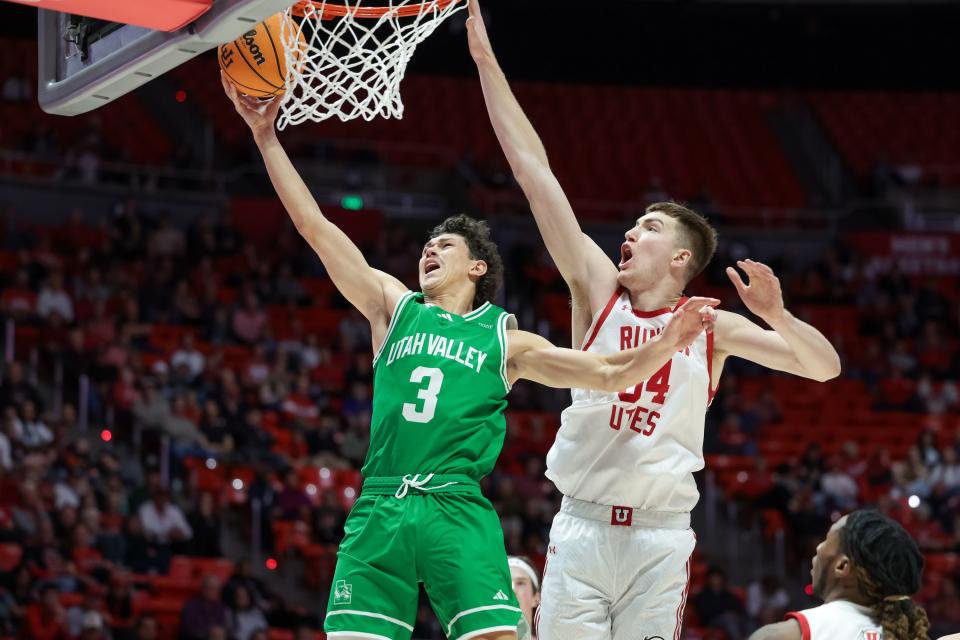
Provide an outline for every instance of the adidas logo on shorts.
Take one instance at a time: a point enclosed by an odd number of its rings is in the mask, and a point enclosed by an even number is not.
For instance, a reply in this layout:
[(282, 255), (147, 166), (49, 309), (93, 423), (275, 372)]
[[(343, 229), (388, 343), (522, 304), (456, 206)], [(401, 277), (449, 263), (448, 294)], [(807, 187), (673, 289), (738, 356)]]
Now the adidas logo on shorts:
[(502, 590), (498, 590), (498, 591), (493, 597), (494, 601), (495, 600), (505, 601), (510, 599)]

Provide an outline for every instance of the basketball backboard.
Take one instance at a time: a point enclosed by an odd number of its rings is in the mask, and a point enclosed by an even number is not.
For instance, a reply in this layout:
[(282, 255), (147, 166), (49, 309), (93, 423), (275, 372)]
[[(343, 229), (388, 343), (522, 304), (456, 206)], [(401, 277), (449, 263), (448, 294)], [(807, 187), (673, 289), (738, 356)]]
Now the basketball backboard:
[[(93, 19), (41, 8), (38, 12), (38, 101), (44, 112), (61, 115), (77, 115), (106, 104), (205, 51), (238, 37), (256, 23), (291, 6), (296, 0), (212, 0), (212, 6), (205, 7), (197, 19), (173, 31), (164, 31), (101, 19), (102, 14)], [(131, 3), (124, 2), (128, 13)], [(114, 15), (128, 18), (122, 12)]]

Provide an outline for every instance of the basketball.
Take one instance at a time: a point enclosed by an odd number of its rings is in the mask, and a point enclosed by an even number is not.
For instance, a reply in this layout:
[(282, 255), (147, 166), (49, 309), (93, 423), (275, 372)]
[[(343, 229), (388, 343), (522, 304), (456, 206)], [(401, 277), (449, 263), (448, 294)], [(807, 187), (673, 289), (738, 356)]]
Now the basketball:
[(283, 93), (285, 89), (286, 65), (281, 34), (282, 14), (276, 14), (255, 26), (235, 40), (220, 46), (218, 50), (219, 65), (229, 79), (242, 94), (261, 98), (270, 98)]

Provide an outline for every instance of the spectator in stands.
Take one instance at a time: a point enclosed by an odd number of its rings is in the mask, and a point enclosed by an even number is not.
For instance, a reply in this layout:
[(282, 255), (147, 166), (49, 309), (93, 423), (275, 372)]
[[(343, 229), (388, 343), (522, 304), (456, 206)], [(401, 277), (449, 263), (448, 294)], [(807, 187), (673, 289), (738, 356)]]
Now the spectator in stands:
[(927, 497), (931, 492), (930, 471), (923, 461), (922, 455), (917, 446), (911, 446), (908, 451), (908, 456), (906, 460), (896, 463), (893, 468), (895, 483), (895, 493), (898, 497), (916, 495), (922, 498)]
[(268, 629), (268, 625), (264, 613), (255, 603), (250, 593), (244, 585), (237, 585), (233, 592), (233, 606), (227, 610), (227, 627), (233, 640), (250, 640), (256, 631)]
[(937, 445), (935, 435), (933, 431), (929, 429), (925, 429), (918, 435), (917, 448), (920, 459), (920, 463), (929, 468), (936, 466), (940, 461), (940, 451)]
[(703, 625), (724, 630), (730, 638), (742, 638), (746, 636), (745, 615), (743, 604), (737, 596), (728, 588), (726, 574), (720, 569), (712, 566), (707, 572), (707, 583), (701, 592), (694, 597), (692, 601), (700, 620)]
[[(214, 576), (207, 575), (203, 579), (200, 592), (197, 596), (186, 602), (181, 613), (179, 640), (207, 640), (216, 633), (222, 633), (226, 626), (227, 618), (227, 612), (221, 600), (221, 585), (219, 579)], [(222, 631), (218, 632), (212, 631), (219, 627)]]
[(179, 257), (184, 253), (186, 246), (183, 230), (171, 225), (169, 216), (165, 214), (159, 217), (157, 228), (151, 233), (147, 244), (148, 254), (151, 258), (166, 257)]
[(234, 451), (234, 442), (227, 423), (221, 413), (219, 404), (214, 399), (208, 399), (204, 404), (204, 410), (200, 425), (200, 430), (204, 438), (204, 448), (209, 450), (211, 457), (223, 459), (229, 456)]
[[(83, 600), (77, 605), (67, 610), (67, 626), (69, 633), (72, 637), (81, 636), (85, 629), (87, 623), (94, 624), (92, 618), (87, 619), (88, 614), (96, 614), (99, 618), (100, 612), (100, 602), (98, 597), (94, 594), (85, 594)], [(100, 619), (100, 630), (102, 630), (102, 619)]]
[(945, 447), (942, 451), (942, 459), (934, 466), (930, 476), (930, 481), (932, 485), (942, 484), (946, 488), (948, 495), (960, 495), (960, 462), (958, 462), (958, 455), (956, 450), (951, 447)]
[(24, 626), (20, 635), (26, 640), (69, 640), (69, 632), (67, 628), (67, 617), (66, 612), (59, 600), (59, 592), (56, 585), (48, 582), (41, 585), (37, 593), (37, 601), (27, 607)]
[(205, 356), (195, 347), (193, 333), (187, 332), (181, 337), (180, 346), (173, 354), (171, 358), (171, 365), (176, 373), (191, 383), (194, 382), (203, 374), (205, 367)]
[(340, 444), (340, 451), (343, 458), (344, 458), (355, 467), (359, 468), (366, 456), (367, 451), (369, 447), (369, 432), (362, 422), (355, 422), (348, 425), (346, 433), (344, 434)]
[(180, 280), (176, 285), (173, 292), (171, 305), (172, 319), (180, 323), (191, 325), (196, 325), (202, 322), (204, 314), (203, 305), (200, 299), (187, 280)]
[(155, 382), (148, 378), (144, 378), (141, 382), (142, 393), (137, 396), (133, 403), (132, 409), (134, 417), (142, 428), (150, 430), (163, 430), (165, 425), (172, 417), (170, 402), (157, 388)]
[(160, 637), (159, 630), (159, 626), (156, 618), (149, 614), (144, 614), (138, 618), (133, 630), (133, 634), (131, 640), (158, 640)]
[(39, 418), (34, 402), (29, 400), (23, 403), (21, 413), (21, 419), (14, 423), (15, 433), (18, 443), (29, 450), (41, 449), (50, 445), (53, 441), (53, 433), (45, 423)]
[(294, 274), (293, 268), (289, 262), (283, 262), (279, 268), (273, 286), (277, 302), (284, 303), (298, 303), (306, 297), (306, 292), (303, 286)]
[(243, 305), (234, 312), (231, 324), (234, 336), (242, 343), (252, 345), (259, 341), (265, 334), (268, 323), (267, 315), (261, 306), (256, 294), (248, 291), (243, 298)]
[(343, 526), (346, 520), (347, 513), (340, 503), (336, 491), (332, 489), (325, 489), (322, 494), (320, 504), (314, 512), (314, 533), (318, 543), (331, 545), (339, 544), (343, 536)]
[(369, 385), (360, 381), (355, 381), (350, 385), (348, 395), (344, 401), (342, 407), (342, 412), (347, 421), (348, 425), (364, 425), (369, 424), (372, 411), (372, 397)]
[(868, 466), (867, 462), (861, 454), (858, 444), (851, 440), (844, 443), (840, 451), (840, 455), (838, 461), (838, 468), (855, 480), (861, 477), (867, 470)]
[(369, 324), (365, 319), (355, 308), (351, 307), (347, 313), (346, 313), (340, 323), (339, 329), (344, 348), (348, 351), (359, 351), (365, 349), (366, 345), (370, 345), (371, 337)]
[(41, 290), (37, 299), (36, 310), (39, 317), (48, 321), (53, 314), (57, 314), (65, 323), (72, 323), (74, 319), (74, 310), (73, 303), (69, 295), (63, 288), (63, 276), (58, 270), (49, 275), (47, 282)]
[(951, 380), (935, 381), (928, 372), (924, 372), (917, 385), (917, 394), (923, 405), (924, 412), (931, 415), (942, 415), (954, 410), (960, 402), (960, 394), (955, 383)]
[(318, 418), (320, 409), (311, 392), (311, 386), (309, 376), (305, 373), (301, 373), (296, 380), (296, 386), (285, 398), (282, 406), (284, 418), (288, 420), (297, 420), (305, 422), (314, 421)]
[[(124, 573), (117, 571), (111, 576), (105, 601), (105, 608), (113, 634), (120, 639), (132, 637), (137, 639), (134, 617), (133, 585), (129, 577)], [(153, 620), (155, 627), (157, 621)]]
[(748, 586), (746, 597), (746, 610), (753, 628), (782, 620), (789, 607), (790, 602), (788, 594), (776, 576), (768, 574), (760, 580), (755, 581)]
[(848, 511), (854, 509), (857, 505), (859, 489), (857, 483), (841, 467), (840, 459), (832, 459), (828, 461), (827, 468), (820, 481), (820, 486), (827, 500), (827, 508)]
[(247, 559), (242, 559), (236, 563), (234, 572), (223, 587), (223, 603), (230, 608), (236, 608), (236, 599), (235, 594), (237, 589), (245, 588), (256, 607), (266, 612), (274, 610), (277, 605), (277, 599), (265, 583), (253, 574), (251, 562)]
[(34, 385), (25, 379), (23, 368), (21, 364), (15, 361), (9, 365), (3, 381), (0, 385), (0, 405), (19, 407), (29, 400), (37, 407), (41, 406), (39, 395)]
[(311, 464), (318, 467), (325, 467), (335, 469), (348, 467), (346, 463), (339, 455), (339, 443), (342, 438), (342, 422), (339, 414), (328, 409), (323, 411), (317, 424), (309, 424), (305, 426), (304, 437), (311, 460)]
[(17, 270), (14, 281), (11, 286), (5, 288), (0, 299), (0, 311), (18, 322), (26, 322), (33, 318), (37, 307), (37, 294), (30, 286), (28, 270), (22, 268)]
[(161, 570), (165, 570), (174, 545), (184, 543), (192, 538), (193, 532), (182, 511), (177, 505), (171, 503), (169, 492), (165, 489), (160, 489), (154, 493), (151, 499), (143, 503), (138, 510), (138, 518), (142, 525), (144, 537), (155, 549)]
[(306, 510), (309, 509), (310, 503), (309, 499), (306, 494), (300, 487), (299, 478), (296, 470), (291, 469), (286, 475), (283, 489), (278, 493), (276, 518), (283, 520), (297, 520), (302, 518)]
[(221, 545), (221, 523), (220, 516), (217, 512), (217, 506), (213, 493), (205, 492), (200, 494), (198, 506), (196, 510), (189, 515), (189, 526), (193, 533), (191, 540), (185, 545), (184, 552), (189, 555), (201, 557), (218, 557), (222, 556)]

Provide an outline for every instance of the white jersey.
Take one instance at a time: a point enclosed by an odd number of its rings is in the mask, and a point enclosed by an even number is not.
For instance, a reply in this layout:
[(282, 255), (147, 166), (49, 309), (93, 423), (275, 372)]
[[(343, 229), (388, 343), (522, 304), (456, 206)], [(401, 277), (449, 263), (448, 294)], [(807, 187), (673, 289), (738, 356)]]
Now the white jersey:
[(817, 607), (799, 612), (788, 613), (786, 617), (796, 619), (800, 626), (803, 640), (883, 640), (883, 629), (874, 616), (872, 609), (842, 600), (837, 600)]
[[(547, 475), (564, 495), (589, 502), (671, 512), (690, 512), (700, 497), (692, 473), (704, 467), (703, 442), (705, 413), (712, 396), (711, 377), (713, 334), (702, 333), (689, 347), (677, 353), (651, 378), (619, 393), (572, 389), (572, 405), (562, 413), (560, 429), (547, 457)], [(676, 308), (647, 312), (633, 311), (628, 291), (620, 288), (594, 319), (581, 349), (592, 353), (609, 354), (638, 346), (662, 332)]]

